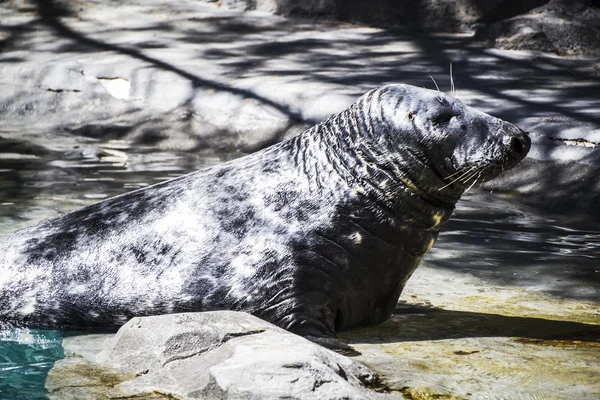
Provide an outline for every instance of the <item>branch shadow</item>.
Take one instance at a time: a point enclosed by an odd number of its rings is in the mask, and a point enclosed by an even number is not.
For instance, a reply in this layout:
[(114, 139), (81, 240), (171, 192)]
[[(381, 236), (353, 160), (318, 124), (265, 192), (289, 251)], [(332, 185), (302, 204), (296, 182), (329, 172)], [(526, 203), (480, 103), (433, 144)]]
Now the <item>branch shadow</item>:
[(300, 114), (292, 110), (289, 106), (279, 103), (248, 90), (233, 87), (217, 82), (205, 79), (168, 63), (167, 62), (147, 55), (135, 48), (128, 48), (121, 46), (100, 41), (84, 35), (71, 29), (60, 21), (56, 16), (60, 14), (60, 9), (56, 2), (52, 0), (35, 0), (41, 20), (45, 24), (50, 27), (61, 36), (72, 40), (80, 46), (86, 46), (97, 50), (110, 51), (125, 55), (151, 64), (153, 67), (172, 72), (190, 81), (193, 87), (197, 88), (217, 90), (227, 92), (247, 98), (254, 99), (281, 112), (293, 121), (302, 122), (303, 120)]
[[(198, 19), (194, 17), (185, 20), (188, 24), (161, 21), (151, 25), (126, 28), (126, 32), (156, 32), (173, 34), (172, 42), (145, 39), (133, 45), (118, 45), (75, 31), (58, 18), (57, 6), (54, 1), (36, 0), (42, 24), (52, 28), (57, 35), (73, 42), (57, 47), (59, 52), (109, 51), (139, 60), (157, 69), (174, 73), (188, 80), (193, 88), (231, 93), (256, 100), (283, 113), (294, 123), (316, 123), (318, 120), (308, 120), (290, 104), (283, 104), (249, 90), (205, 78), (166, 61), (162, 57), (150, 56), (145, 50), (163, 50), (188, 44), (202, 45), (195, 57), (201, 67), (203, 60), (211, 60), (226, 70), (225, 75), (233, 79), (250, 77), (267, 79), (275, 75), (303, 80), (345, 86), (352, 95), (358, 96), (374, 86), (392, 82), (403, 82), (430, 87), (429, 75), (438, 75), (454, 64), (455, 80), (460, 90), (473, 90), (495, 100), (495, 104), (475, 104), (497, 116), (511, 121), (529, 119), (534, 116), (559, 115), (583, 122), (600, 124), (600, 116), (572, 105), (567, 99), (577, 98), (579, 102), (600, 105), (596, 94), (600, 88), (600, 80), (590, 80), (591, 75), (582, 76), (572, 70), (570, 62), (556, 58), (515, 59), (491, 51), (470, 37), (453, 37), (434, 35), (423, 31), (411, 32), (404, 29), (385, 27), (356, 35), (327, 36), (329, 32), (347, 29), (339, 24), (321, 22), (317, 24), (303, 20), (281, 21), (271, 25), (261, 24), (259, 18), (249, 20), (244, 17), (216, 16)], [(534, 99), (525, 88), (553, 92), (548, 98)], [(399, 42), (409, 43), (410, 47), (395, 46)], [(506, 68), (510, 69), (510, 74), (499, 71)], [(311, 37), (311, 31), (321, 36)], [(282, 66), (282, 61), (293, 65)], [(103, 33), (99, 26), (96, 33)]]

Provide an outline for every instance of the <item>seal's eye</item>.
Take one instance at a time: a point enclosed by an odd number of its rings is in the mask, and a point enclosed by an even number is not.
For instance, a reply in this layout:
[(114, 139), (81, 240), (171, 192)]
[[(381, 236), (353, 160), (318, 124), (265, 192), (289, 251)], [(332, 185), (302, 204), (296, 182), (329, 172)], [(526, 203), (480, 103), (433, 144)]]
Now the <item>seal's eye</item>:
[(454, 116), (455, 115), (449, 114), (443, 114), (436, 116), (433, 120), (434, 124), (441, 125), (449, 123), (450, 121)]

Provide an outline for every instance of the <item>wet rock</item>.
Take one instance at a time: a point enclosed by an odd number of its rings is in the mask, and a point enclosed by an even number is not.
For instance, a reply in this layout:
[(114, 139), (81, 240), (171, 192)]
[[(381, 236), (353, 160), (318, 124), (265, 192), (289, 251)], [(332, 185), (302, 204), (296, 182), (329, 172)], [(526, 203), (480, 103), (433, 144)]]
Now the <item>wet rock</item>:
[(184, 399), (203, 398), (336, 398), (365, 399), (382, 397), (364, 386), (376, 382), (375, 374), (363, 365), (249, 315), (244, 313), (223, 311), (218, 312), (176, 314), (132, 319), (114, 335), (93, 335), (68, 338), (64, 340), (66, 359), (57, 362), (49, 374), (47, 385), (51, 399), (112, 398), (180, 398)]
[(542, 6), (534, 9), (526, 14), (507, 19), (482, 28), (477, 31), (476, 37), (485, 42), (498, 48), (513, 50), (533, 50), (556, 53), (560, 55), (600, 55), (600, 8), (590, 6), (590, 2), (582, 1), (553, 0)]

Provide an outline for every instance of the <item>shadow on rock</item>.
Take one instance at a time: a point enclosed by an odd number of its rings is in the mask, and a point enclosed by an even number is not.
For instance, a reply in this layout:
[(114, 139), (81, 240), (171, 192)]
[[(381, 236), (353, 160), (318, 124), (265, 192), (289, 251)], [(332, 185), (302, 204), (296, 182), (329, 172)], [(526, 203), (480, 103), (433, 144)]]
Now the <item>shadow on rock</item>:
[(88, 47), (106, 51), (112, 51), (129, 56), (148, 63), (155, 67), (163, 70), (172, 72), (190, 81), (195, 88), (200, 88), (218, 90), (227, 92), (247, 98), (253, 99), (273, 108), (282, 113), (292, 120), (301, 122), (302, 118), (299, 114), (291, 110), (289, 106), (278, 103), (245, 89), (233, 88), (228, 85), (202, 78), (159, 59), (149, 56), (137, 49), (133, 48), (129, 48), (105, 42), (91, 38), (73, 30), (56, 18), (57, 15), (62, 15), (62, 9), (61, 3), (54, 0), (36, 0), (40, 16), (43, 22), (52, 28), (59, 35), (73, 40), (78, 44)]
[(447, 310), (416, 305), (400, 305), (396, 310), (391, 319), (378, 326), (355, 330), (343, 333), (339, 336), (350, 344), (367, 343), (392, 343), (396, 342), (438, 340), (477, 337), (515, 337), (519, 341), (524, 341), (528, 343), (550, 344), (561, 346), (600, 347), (600, 325), (585, 324), (569, 321), (559, 321), (527, 317), (516, 317), (493, 314)]

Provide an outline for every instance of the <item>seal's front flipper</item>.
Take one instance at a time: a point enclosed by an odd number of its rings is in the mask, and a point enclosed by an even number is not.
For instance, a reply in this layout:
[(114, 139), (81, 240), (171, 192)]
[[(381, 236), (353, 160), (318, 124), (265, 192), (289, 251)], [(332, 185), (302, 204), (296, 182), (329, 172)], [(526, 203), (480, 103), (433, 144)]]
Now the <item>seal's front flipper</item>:
[(338, 353), (342, 355), (351, 357), (360, 355), (362, 354), (350, 346), (338, 339), (334, 337), (326, 336), (310, 336), (303, 336), (309, 340), (320, 345)]

